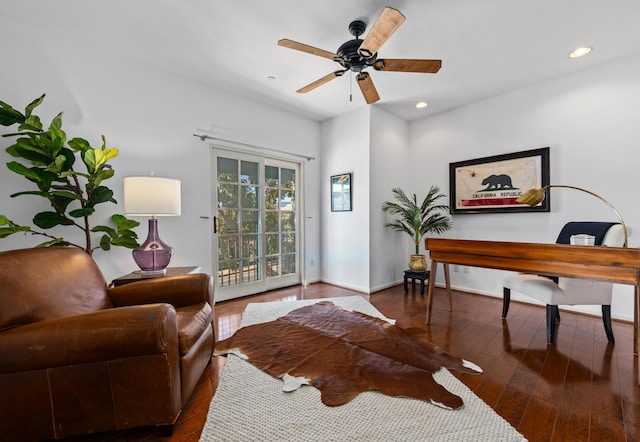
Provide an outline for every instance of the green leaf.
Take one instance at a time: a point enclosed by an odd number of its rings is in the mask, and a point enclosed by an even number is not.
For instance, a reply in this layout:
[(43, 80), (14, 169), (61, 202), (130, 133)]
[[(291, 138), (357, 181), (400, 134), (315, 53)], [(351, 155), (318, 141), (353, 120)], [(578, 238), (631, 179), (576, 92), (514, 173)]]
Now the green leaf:
[(65, 160), (64, 166), (62, 170), (66, 171), (71, 170), (72, 170), (72, 168), (75, 163), (76, 159), (75, 155), (73, 151), (67, 148), (64, 148), (60, 150), (59, 155), (60, 155), (64, 156)]
[(40, 196), (46, 198), (47, 198), (48, 193), (47, 192), (39, 191), (25, 191), (21, 192), (18, 192), (10, 195), (10, 197), (14, 198), (15, 197), (25, 195), (33, 195)]
[(67, 218), (57, 213), (53, 212), (40, 212), (33, 217), (33, 223), (37, 226), (43, 229), (49, 229), (54, 227), (58, 225), (70, 225), (74, 223)]
[(107, 169), (104, 169), (99, 172), (94, 176), (93, 181), (94, 186), (95, 186), (99, 185), (102, 181), (111, 178), (115, 173), (114, 169), (109, 168), (105, 168)]
[(17, 162), (14, 161), (7, 163), (7, 168), (13, 172), (23, 176), (31, 180), (36, 181), (40, 181), (40, 175), (33, 169), (25, 166)]
[(23, 114), (16, 110), (11, 106), (4, 102), (0, 101), (0, 125), (7, 126), (11, 126), (17, 123), (22, 123), (26, 117)]
[(110, 227), (99, 225), (101, 226), (96, 226), (90, 230), (92, 231), (90, 232), (104, 232), (108, 234), (109, 236), (114, 237), (117, 235), (116, 230)]
[(81, 196), (80, 196), (75, 193), (67, 191), (50, 191), (52, 192), (48, 192), (53, 196), (70, 199), (77, 200), (82, 200)]
[(52, 206), (55, 208), (56, 212), (62, 214), (66, 212), (67, 208), (70, 204), (77, 200), (64, 197), (48, 194), (48, 197)]
[(96, 150), (95, 151), (96, 168), (99, 168), (111, 159), (116, 157), (119, 153), (119, 148), (110, 148), (112, 149), (104, 148), (106, 149)]
[(16, 224), (11, 221), (4, 215), (0, 215), (0, 226), (9, 226), (7, 227), (0, 227), (0, 238), (5, 238), (13, 234), (20, 232), (27, 232), (32, 229), (28, 226), (21, 226)]
[(46, 170), (53, 172), (57, 174), (61, 173), (64, 169), (64, 167), (66, 160), (64, 156), (63, 155), (59, 155), (55, 158), (54, 162), (50, 163), (47, 167)]
[(63, 113), (61, 112), (53, 119), (47, 131), (50, 137), (51, 141), (51, 148), (53, 155), (57, 155), (58, 152), (63, 148), (66, 141), (66, 133), (62, 129), (62, 117)]
[(97, 186), (94, 190), (89, 199), (88, 204), (89, 206), (93, 207), (98, 204), (110, 201), (115, 202), (113, 199), (113, 191), (107, 187), (103, 186)]
[(38, 106), (42, 103), (44, 99), (46, 94), (43, 94), (38, 98), (34, 100), (26, 106), (25, 110), (25, 114), (27, 117), (31, 115), (34, 108)]
[(107, 235), (103, 235), (101, 238), (100, 243), (100, 247), (102, 250), (109, 251), (111, 248), (111, 238)]
[(92, 215), (92, 214), (96, 211), (92, 208), (87, 207), (87, 208), (76, 209), (69, 212), (69, 215), (75, 218), (81, 218), (87, 216), (87, 217)]
[(70, 245), (70, 243), (62, 238), (57, 238), (52, 240), (51, 240), (37, 245), (36, 248), (42, 248), (54, 246), (59, 247), (66, 247)]
[(82, 138), (76, 137), (67, 142), (70, 148), (77, 152), (82, 151), (88, 149), (92, 148), (91, 147), (88, 141)]
[(120, 237), (112, 239), (111, 243), (115, 246), (119, 246), (131, 249), (135, 249), (135, 248), (139, 247), (139, 245), (137, 241), (130, 238), (120, 236)]
[(124, 229), (131, 229), (139, 226), (140, 224), (139, 222), (131, 219), (129, 219), (122, 215), (118, 214), (114, 214), (111, 218), (116, 225), (119, 230)]
[(48, 165), (54, 158), (50, 153), (50, 151), (46, 145), (43, 147), (42, 145), (34, 143), (30, 138), (19, 138), (14, 145), (10, 146), (6, 149), (6, 152), (15, 157), (19, 158), (23, 158), (30, 161), (44, 165)]
[(39, 117), (35, 115), (29, 115), (25, 120), (23, 124), (20, 125), (18, 129), (22, 131), (24, 130), (35, 131), (42, 131), (42, 124)]
[(87, 169), (90, 173), (95, 171), (96, 167), (95, 149), (90, 149), (83, 152), (82, 153), (82, 158), (84, 162), (87, 167)]

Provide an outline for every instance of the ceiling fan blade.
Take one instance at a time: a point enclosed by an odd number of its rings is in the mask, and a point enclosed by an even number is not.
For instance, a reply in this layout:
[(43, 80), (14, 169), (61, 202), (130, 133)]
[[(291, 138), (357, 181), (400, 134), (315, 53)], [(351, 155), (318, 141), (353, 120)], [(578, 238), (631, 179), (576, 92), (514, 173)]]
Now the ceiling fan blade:
[(405, 59), (378, 59), (373, 65), (374, 69), (381, 71), (411, 72), (422, 73), (437, 73), (441, 67), (443, 61), (439, 60), (427, 60)]
[(380, 98), (370, 76), (367, 72), (362, 72), (357, 75), (356, 79), (359, 86), (367, 104), (371, 104), (377, 102)]
[(378, 18), (360, 46), (358, 51), (360, 55), (367, 58), (372, 57), (405, 20), (405, 16), (399, 11), (389, 7), (385, 7), (381, 14)]
[(301, 43), (288, 39), (282, 39), (278, 41), (278, 45), (284, 47), (323, 57), (333, 60), (337, 55), (333, 53)]
[(335, 78), (343, 75), (347, 70), (338, 70), (327, 75), (296, 91), (298, 93), (303, 94), (308, 92), (326, 83)]

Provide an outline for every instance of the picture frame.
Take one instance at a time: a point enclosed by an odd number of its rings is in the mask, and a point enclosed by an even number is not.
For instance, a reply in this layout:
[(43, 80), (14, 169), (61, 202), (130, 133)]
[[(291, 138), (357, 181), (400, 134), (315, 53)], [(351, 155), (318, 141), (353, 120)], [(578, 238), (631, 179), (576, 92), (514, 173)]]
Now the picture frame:
[(533, 212), (550, 212), (550, 199), (548, 191), (544, 200), (533, 208), (525, 204), (517, 203), (516, 199), (527, 190), (534, 188), (541, 188), (550, 183), (550, 147), (541, 148), (456, 162), (449, 163), (450, 197), (451, 214), (457, 214)]
[(352, 173), (344, 173), (342, 174), (331, 176), (331, 211), (334, 212), (352, 211)]

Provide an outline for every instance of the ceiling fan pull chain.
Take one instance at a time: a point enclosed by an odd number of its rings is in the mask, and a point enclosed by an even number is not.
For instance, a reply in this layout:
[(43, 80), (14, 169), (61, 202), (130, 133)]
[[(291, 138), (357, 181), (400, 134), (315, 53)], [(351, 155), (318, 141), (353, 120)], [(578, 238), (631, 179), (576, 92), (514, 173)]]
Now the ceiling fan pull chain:
[(350, 71), (350, 77), (349, 92), (350, 102), (352, 102), (352, 87), (353, 73), (354, 72)]

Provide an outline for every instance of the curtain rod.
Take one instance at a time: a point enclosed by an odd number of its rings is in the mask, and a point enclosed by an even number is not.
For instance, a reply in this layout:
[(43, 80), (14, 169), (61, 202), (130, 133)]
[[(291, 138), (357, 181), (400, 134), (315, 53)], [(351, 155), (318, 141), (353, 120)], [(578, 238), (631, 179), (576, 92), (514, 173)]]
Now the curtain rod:
[(281, 150), (260, 146), (246, 143), (238, 142), (226, 139), (211, 136), (203, 134), (193, 134), (193, 136), (197, 137), (204, 141), (208, 139), (218, 141), (234, 144), (240, 146), (270, 151), (303, 158), (308, 161), (315, 160), (315, 157), (313, 157), (301, 154), (293, 153)]

